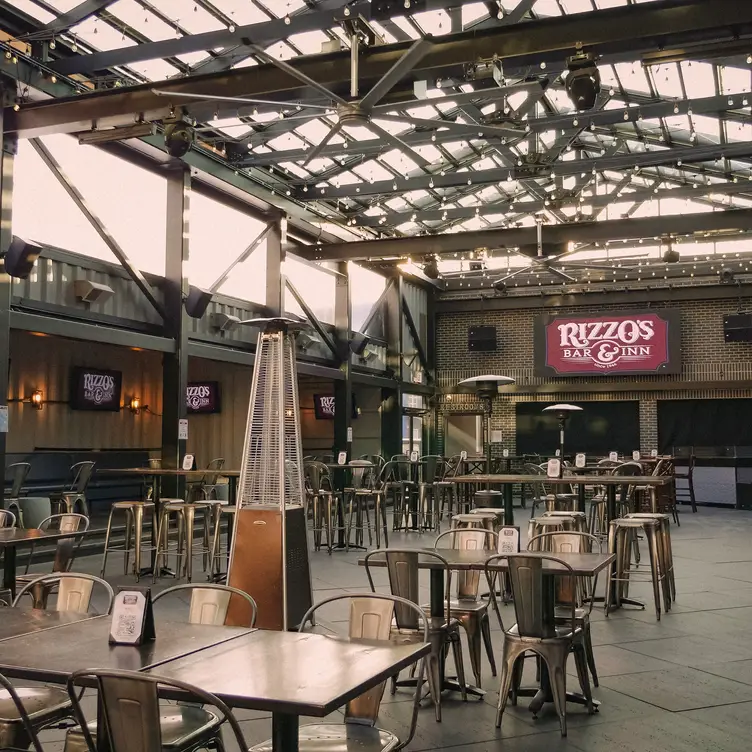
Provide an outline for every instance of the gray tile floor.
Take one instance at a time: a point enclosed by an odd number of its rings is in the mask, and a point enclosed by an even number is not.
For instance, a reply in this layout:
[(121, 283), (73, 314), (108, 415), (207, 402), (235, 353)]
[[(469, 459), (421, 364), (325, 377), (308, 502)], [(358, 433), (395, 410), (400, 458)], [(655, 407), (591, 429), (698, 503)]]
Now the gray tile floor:
[[(681, 528), (672, 528), (678, 596), (674, 609), (657, 623), (653, 610), (626, 609), (605, 618), (601, 610), (593, 611), (593, 638), (601, 685), (593, 694), (602, 704), (598, 713), (590, 717), (581, 706), (568, 706), (569, 736), (561, 740), (553, 708), (547, 705), (535, 720), (522, 700), (517, 707), (507, 707), (500, 731), (494, 727), (497, 682), (485, 662), (483, 668), (484, 699), (462, 702), (458, 695), (445, 695), (443, 723), (436, 724), (430, 702), (421, 710), (416, 737), (410, 750), (451, 749), (455, 752), (484, 752), (585, 751), (633, 752), (748, 751), (752, 706), (752, 514), (740, 511), (701, 508), (698, 514), (683, 513)], [(358, 553), (310, 553), (316, 601), (338, 593), (368, 590), (364, 572), (357, 564)], [(386, 694), (380, 724), (399, 733), (408, 724), (411, 698), (408, 692), (400, 692), (393, 698)], [(270, 718), (261, 713), (239, 714), (250, 745), (270, 737)], [(44, 733), (45, 749), (56, 752), (62, 749), (61, 731)], [(393, 545), (429, 545), (431, 537), (395, 536)], [(115, 584), (133, 581), (115, 573), (121, 564), (112, 556), (107, 577)], [(79, 561), (77, 569), (97, 572), (99, 559), (90, 557)], [(630, 594), (649, 601), (648, 585), (634, 585)], [(499, 661), (502, 635), (492, 618), (495, 649)], [(333, 609), (326, 617), (335, 626), (344, 619), (344, 611)], [(156, 615), (169, 611), (175, 618), (184, 604), (177, 600)], [(505, 620), (513, 621), (511, 605), (502, 610)], [(386, 589), (383, 571), (378, 573), (379, 589)], [(572, 687), (576, 682), (573, 666), (569, 667)], [(518, 509), (517, 514), (523, 520), (527, 513)]]

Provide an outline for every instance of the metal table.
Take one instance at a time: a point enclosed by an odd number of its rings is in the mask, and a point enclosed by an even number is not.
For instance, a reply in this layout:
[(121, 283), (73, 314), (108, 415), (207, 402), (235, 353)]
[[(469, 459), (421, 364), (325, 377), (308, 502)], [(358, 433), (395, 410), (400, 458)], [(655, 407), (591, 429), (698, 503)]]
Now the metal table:
[(4, 552), (3, 559), (3, 588), (10, 590), (14, 598), (16, 594), (16, 548), (20, 546), (37, 544), (61, 539), (70, 538), (86, 535), (84, 531), (80, 532), (43, 531), (38, 529), (8, 528), (0, 528), (0, 549)]
[[(545, 562), (543, 568), (545, 574), (551, 574), (543, 581), (550, 580), (547, 596), (543, 596), (544, 619), (546, 623), (555, 624), (555, 596), (554, 577), (558, 575), (571, 575), (592, 577), (610, 565), (616, 559), (614, 554), (586, 553), (581, 554), (563, 553), (555, 556), (573, 567), (571, 571), (553, 562)], [(434, 557), (428, 556), (424, 559), (419, 558), (418, 568), (430, 570), (430, 609), (432, 617), (442, 617), (445, 609), (445, 565)], [(446, 559), (452, 571), (485, 571), (485, 562), (498, 552), (491, 550), (474, 550), (441, 549), (437, 551)], [(530, 707), (531, 711), (537, 713), (545, 702), (553, 702), (549, 678), (544, 664), (541, 671), (541, 687), (534, 690), (524, 689), (517, 692), (522, 696), (533, 696)], [(447, 679), (442, 669), (443, 690), (459, 691), (459, 686), (455, 680)], [(580, 694), (567, 692), (567, 700), (579, 704), (585, 704), (585, 698)], [(386, 567), (386, 558), (374, 557), (369, 560), (369, 566)], [(508, 568), (506, 560), (492, 568), (499, 572), (505, 572)], [(481, 696), (485, 693), (481, 690), (467, 686), (468, 692)], [(435, 550), (426, 548), (417, 551), (433, 552)], [(360, 560), (359, 564), (363, 567), (364, 561)]]
[(8, 640), (22, 636), (36, 634), (43, 631), (54, 629), (78, 622), (99, 617), (93, 614), (20, 608), (1, 608), (0, 613), (0, 641)]
[(299, 716), (324, 717), (357, 696), (410, 665), (430, 651), (430, 645), (421, 642), (385, 643), (334, 637), (318, 634), (259, 630), (253, 633), (161, 666), (153, 673), (166, 678), (188, 682), (216, 695), (232, 707), (272, 712), (272, 730), (273, 750), (280, 752), (295, 752), (298, 748), (298, 732)]
[[(137, 475), (145, 478), (150, 477), (152, 485), (156, 519), (159, 521), (161, 492), (161, 482), (163, 477), (184, 478), (188, 480), (197, 480), (208, 474), (215, 474), (220, 477), (228, 477), (228, 498), (230, 507), (236, 505), (238, 479), (241, 475), (241, 470), (190, 470), (162, 468), (119, 468), (117, 469), (104, 469), (97, 472), (101, 474), (122, 475)], [(156, 562), (157, 531), (153, 527), (151, 536), (152, 540), (151, 565), (141, 571), (140, 576), (147, 576), (153, 573)], [(228, 521), (228, 536), (231, 541), (234, 518), (230, 517)], [(165, 569), (164, 573), (171, 576), (175, 573)], [(230, 546), (228, 544), (228, 559)]]

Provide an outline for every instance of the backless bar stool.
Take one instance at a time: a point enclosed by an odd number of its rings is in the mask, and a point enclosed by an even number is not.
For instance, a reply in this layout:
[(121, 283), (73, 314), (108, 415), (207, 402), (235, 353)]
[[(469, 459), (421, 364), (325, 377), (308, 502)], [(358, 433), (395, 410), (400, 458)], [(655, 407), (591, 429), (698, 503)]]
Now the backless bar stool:
[(588, 519), (585, 512), (573, 511), (552, 511), (543, 513), (542, 517), (566, 518), (571, 520), (572, 530), (582, 532), (588, 532)]
[(667, 513), (634, 513), (624, 516), (628, 519), (657, 519), (660, 523), (660, 533), (662, 541), (662, 552), (664, 556), (664, 560), (662, 563), (662, 570), (667, 577), (672, 601), (676, 601), (676, 590), (673, 561), (670, 526), (671, 520), (671, 515)]
[(607, 616), (612, 605), (620, 605), (622, 599), (627, 597), (629, 582), (637, 580), (643, 573), (631, 568), (631, 556), (634, 546), (634, 541), (638, 532), (643, 532), (648, 543), (652, 585), (657, 620), (660, 620), (662, 592), (664, 611), (669, 611), (671, 607), (671, 594), (664, 566), (666, 558), (663, 552), (663, 540), (660, 534), (661, 522), (657, 519), (633, 518), (618, 518), (610, 522), (609, 541), (609, 552), (616, 555), (615, 562), (609, 567), (606, 588), (605, 612)]
[[(152, 515), (152, 525), (156, 529), (155, 507), (154, 503), (149, 501), (121, 501), (112, 503), (108, 520), (101, 571), (101, 578), (105, 576), (107, 558), (110, 551), (124, 552), (124, 574), (128, 575), (130, 552), (134, 552), (134, 572), (138, 582), (141, 571), (141, 552), (143, 547), (143, 525), (145, 512), (150, 511)], [(126, 528), (124, 546), (110, 546), (113, 518), (117, 512), (124, 512)], [(146, 548), (151, 549), (151, 544)], [(130, 545), (133, 539), (133, 546)]]
[(497, 517), (495, 512), (487, 513), (476, 510), (475, 512), (464, 514), (456, 514), (451, 519), (451, 529), (475, 528), (488, 530), (495, 533), (495, 526)]
[(574, 519), (566, 515), (554, 515), (544, 514), (544, 515), (530, 519), (528, 525), (528, 540), (545, 533), (552, 532), (561, 531), (580, 530), (580, 525), (579, 520)]
[[(192, 562), (194, 554), (199, 553), (204, 556), (204, 563), (212, 553), (209, 529), (212, 505), (204, 501), (188, 502), (180, 500), (169, 500), (161, 504), (157, 538), (156, 564), (154, 572), (154, 581), (170, 554), (174, 554), (177, 559), (176, 576), (180, 577), (180, 569), (184, 571), (187, 581), (192, 582)], [(194, 529), (197, 511), (203, 512), (203, 544), (197, 551), (194, 547)], [(169, 539), (170, 515), (175, 515), (177, 519), (177, 541), (175, 547), (171, 547)]]

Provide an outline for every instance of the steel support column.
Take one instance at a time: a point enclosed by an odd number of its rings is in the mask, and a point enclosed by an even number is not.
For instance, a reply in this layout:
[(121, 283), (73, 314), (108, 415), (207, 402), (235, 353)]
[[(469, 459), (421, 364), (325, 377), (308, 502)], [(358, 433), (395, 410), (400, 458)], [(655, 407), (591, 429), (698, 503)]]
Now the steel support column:
[(282, 266), (286, 254), (283, 246), (282, 231), (282, 217), (270, 221), (266, 245), (266, 296), (265, 300), (270, 316), (281, 316), (284, 310), (284, 279), (282, 271)]
[(387, 344), (387, 368), (393, 372), (395, 380), (394, 387), (382, 388), (381, 419), (381, 439), (382, 453), (387, 459), (396, 454), (401, 453), (402, 441), (402, 433), (401, 416), (403, 356), (402, 335), (403, 330), (401, 301), (403, 297), (403, 285), (401, 276), (397, 276), (387, 288), (385, 325)]
[[(162, 461), (165, 468), (180, 468), (188, 441), (181, 437), (180, 421), (187, 419), (186, 395), (188, 362), (188, 318), (183, 302), (188, 293), (188, 281), (185, 275), (185, 265), (189, 256), (189, 211), (191, 184), (190, 170), (179, 167), (167, 175), (166, 227), (166, 268), (164, 288), (166, 334), (176, 341), (175, 353), (165, 353), (163, 358), (162, 447)], [(185, 482), (180, 478), (167, 495), (183, 498)]]
[(335, 405), (334, 428), (334, 445), (337, 451), (346, 451), (348, 460), (352, 459), (352, 360), (349, 344), (351, 333), (351, 311), (350, 288), (347, 263), (340, 263), (337, 270), (342, 274), (336, 278), (335, 299), (335, 333), (341, 359), (341, 368), (345, 378), (334, 383)]
[[(0, 135), (2, 139), (2, 149), (0, 157), (0, 251), (5, 255), (12, 240), (12, 209), (14, 160), (17, 149), (17, 140), (14, 134), (6, 134), (3, 127), (3, 118), (0, 114)], [(10, 346), (10, 309), (12, 293), (12, 285), (10, 277), (3, 268), (0, 272), (0, 410), (8, 411), (8, 389)], [(6, 461), (7, 424), (4, 431), (0, 428), (0, 467), (5, 468)], [(7, 93), (4, 89), (0, 93), (4, 101), (7, 96), (15, 95), (15, 85)]]

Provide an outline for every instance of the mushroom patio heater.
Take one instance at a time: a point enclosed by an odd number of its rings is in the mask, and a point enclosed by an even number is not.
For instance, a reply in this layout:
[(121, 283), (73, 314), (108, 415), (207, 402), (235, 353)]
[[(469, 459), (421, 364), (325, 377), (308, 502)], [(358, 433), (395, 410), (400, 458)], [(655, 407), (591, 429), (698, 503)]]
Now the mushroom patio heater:
[(456, 385), (460, 392), (475, 394), (483, 403), (486, 420), (485, 435), (486, 470), (490, 475), (491, 469), (491, 442), (490, 427), (494, 399), (498, 396), (501, 387), (515, 383), (515, 379), (511, 377), (498, 375), (483, 375), (462, 380)]
[(562, 476), (562, 471), (564, 458), (565, 430), (567, 421), (572, 414), (576, 412), (581, 412), (584, 408), (570, 404), (563, 403), (548, 406), (544, 408), (542, 412), (555, 415), (559, 422), (559, 454), (561, 462), (559, 475)]
[[(227, 583), (252, 595), (258, 605), (257, 627), (280, 630), (295, 628), (312, 603), (312, 594), (303, 499), (304, 487), (294, 335), (299, 323), (287, 318), (252, 319), (243, 323), (260, 327), (254, 368), (237, 499), (236, 518)], [(233, 598), (228, 613), (227, 624), (243, 623), (246, 605), (238, 598)]]

